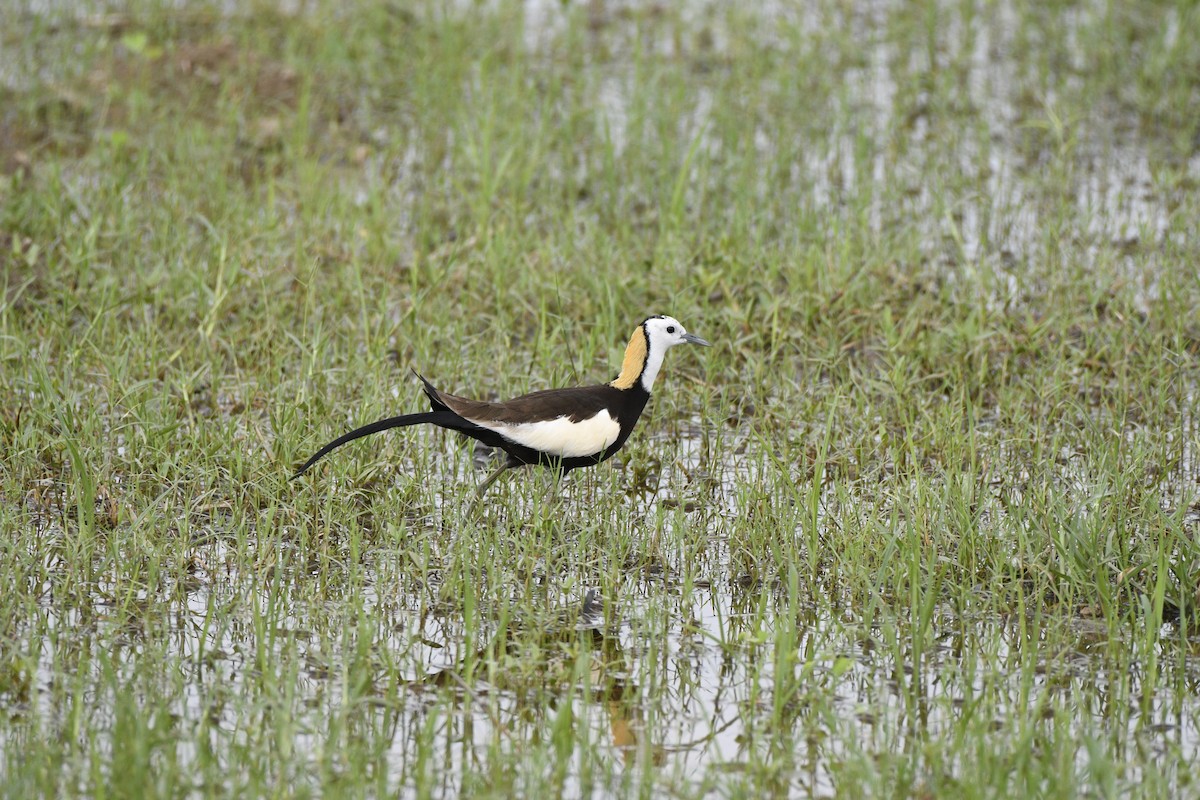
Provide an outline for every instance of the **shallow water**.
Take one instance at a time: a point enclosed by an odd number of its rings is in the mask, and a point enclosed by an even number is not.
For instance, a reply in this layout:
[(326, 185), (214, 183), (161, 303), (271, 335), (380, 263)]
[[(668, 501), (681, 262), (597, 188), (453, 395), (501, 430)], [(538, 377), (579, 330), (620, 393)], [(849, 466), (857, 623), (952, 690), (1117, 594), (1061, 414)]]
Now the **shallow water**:
[[(790, 609), (776, 597), (764, 628), (746, 626), (761, 592), (720, 581), (682, 593), (668, 581), (630, 579), (616, 598), (574, 621), (580, 598), (563, 596), (561, 626), (541, 637), (499, 631), (480, 637), (493, 660), (526, 659), (536, 675), (501, 669), (516, 685), (459, 673), (465, 632), (459, 619), (428, 616), (394, 584), (379, 581), (356, 610), (373, 621), (364, 631), (332, 601), (323, 624), (347, 625), (343, 633), (312, 629), (310, 608), (275, 616), (266, 663), (299, 662), (299, 680), (290, 689), (299, 719), (290, 746), (319, 755), (325, 747), (331, 718), (346, 716), (359, 735), (376, 738), (402, 797), (414, 791), (413, 765), (437, 758), (433, 787), (450, 795), (462, 790), (463, 775), (487, 763), (489, 750), (543, 739), (557, 709), (570, 705), (578, 748), (572, 756), (565, 796), (622, 794), (621, 771), (655, 769), (657, 786), (689, 787), (696, 778), (776, 766), (779, 790), (821, 796), (836, 795), (835, 769), (852, 751), (918, 757), (923, 742), (949, 735), (981, 705), (997, 715), (990, 723), (997, 737), (1017, 737), (1010, 714), (1030, 702), (1045, 703), (1047, 718), (1063, 713), (1088, 736), (1122, 718), (1123, 730), (1106, 729), (1113, 743), (1145, 753), (1168, 753), (1168, 745), (1196, 753), (1200, 654), (1184, 657), (1189, 692), (1185, 697), (1162, 692), (1144, 704), (1138, 673), (1109, 679), (1108, 627), (1081, 620), (1056, 659), (1041, 666), (1031, 678), (1022, 666), (1023, 627), (1015, 619), (969, 618), (939, 609), (919, 657), (896, 660), (893, 653), (912, 653), (902, 634), (865, 625), (850, 611)], [(182, 729), (204, 733), (177, 756), (186, 765), (190, 747), (234, 748), (260, 724), (263, 710), (222, 699), (257, 697), (255, 622), (236, 608), (289, 601), (266, 592), (246, 593), (246, 576), (202, 572), (170, 619), (109, 619), (100, 601), (90, 619), (44, 610), (43, 630), (86, 651), (90, 633), (114, 624), (126, 628), (115, 661), (132, 671), (139, 662), (141, 636), (169, 635), (172, 643), (165, 657), (184, 671), (174, 679), (181, 690), (168, 709)], [(54, 725), (67, 723), (51, 701), (63, 657), (44, 647), (34, 694), (43, 719)], [(348, 686), (344, 660), (358, 636), (367, 636), (376, 654), (375, 686)], [(774, 668), (771, 642), (783, 625), (792, 627), (801, 666), (785, 679)], [(94, 715), (101, 720), (113, 713), (109, 698), (90, 697)], [(1161, 632), (1164, 653), (1177, 649), (1176, 632), (1169, 624)], [(221, 544), (199, 548), (206, 563), (221, 564)], [(214, 624), (213, 615), (227, 600), (233, 616)], [(1113, 705), (1139, 705), (1140, 713), (1114, 713)], [(379, 575), (391, 574), (398, 565), (375, 563)], [(1077, 767), (1086, 771), (1089, 754), (1081, 747)], [(576, 658), (588, 666), (585, 680), (576, 667)], [(585, 754), (592, 779), (581, 776)]]
[[(182, 763), (249, 747), (281, 698), (264, 686), (262, 671), (294, 665), (297, 679), (286, 686), (288, 713), (295, 715), (288, 746), (319, 760), (334, 736), (350, 734), (374, 741), (386, 785), (403, 796), (471, 792), (465, 777), (486, 770), (499, 751), (519, 754), (524, 742), (541, 742), (569, 707), (573, 747), (562, 763), (565, 796), (622, 796), (651, 770), (654, 786), (692, 793), (700, 786), (738, 785), (738, 776), (769, 771), (776, 793), (835, 797), (842, 765), (864, 755), (921, 762), (924, 746), (982, 724), (1001, 740), (1031, 735), (1018, 727), (1031, 704), (1043, 709), (1047, 736), (1107, 737), (1102, 745), (1118, 756), (1127, 749), (1143, 758), (1200, 750), (1200, 651), (1172, 624), (1163, 624), (1157, 648), (1186, 688), (1142, 697), (1142, 663), (1126, 674), (1111, 672), (1142, 631), (1117, 631), (1082, 614), (1025, 618), (934, 603), (928, 626), (913, 628), (880, 608), (872, 619), (840, 596), (837, 575), (825, 576), (829, 597), (793, 608), (786, 576), (764, 583), (742, 570), (735, 543), (722, 535), (722, 520), (744, 513), (738, 487), (764, 485), (758, 442), (731, 440), (719, 445), (727, 460), (704, 478), (703, 437), (683, 435), (677, 461), (662, 466), (657, 488), (634, 493), (629, 511), (649, 532), (662, 501), (687, 497), (691, 480), (715, 478), (717, 504), (669, 518), (662, 561), (630, 569), (613, 596), (602, 597), (581, 583), (596, 567), (572, 563), (573, 541), (587, 533), (570, 520), (605, 483), (582, 480), (564, 490), (561, 538), (539, 564), (533, 583), (512, 585), (510, 606), (479, 608), (471, 624), (459, 604), (438, 599), (442, 569), (453, 569), (455, 537), (473, 535), (455, 507), (436, 503), (395, 530), (397, 536), (429, 538), (432, 568), (415, 570), (408, 551), (378, 542), (355, 567), (343, 550), (318, 557), (274, 536), (249, 544), (249, 559), (237, 557), (235, 536), (207, 527), (187, 551), (193, 566), (185, 583), (129, 599), (103, 581), (75, 589), (91, 599), (65, 616), (55, 610), (53, 585), (43, 586), (39, 616), (20, 625), (43, 636), (31, 700), (51, 727), (70, 727), (59, 699), (64, 663), (82, 664), (81, 686), (107, 686), (105, 675), (87, 675), (90, 649), (111, 641), (122, 683), (137, 687), (148, 658), (172, 667), (150, 682), (185, 735), (175, 757)], [(419, 436), (444, 468), (461, 468), (460, 483), (484, 474), (449, 437)], [(517, 484), (509, 515), (536, 514), (541, 502), (537, 476)], [(118, 723), (114, 697), (99, 695), (85, 698), (102, 727)], [(708, 528), (703, 549), (685, 555), (680, 541), (694, 524)], [(1087, 483), (1065, 459), (1062, 480), (1084, 492)], [(411, 480), (402, 459), (392, 477), (399, 488)], [(1074, 755), (1081, 775), (1091, 764), (1087, 746)], [(1036, 648), (1029, 656), (1030, 641), (1053, 642), (1053, 658)], [(1121, 781), (1136, 785), (1139, 767), (1131, 765)], [(49, 520), (41, 535), (52, 539), (62, 532)], [(942, 763), (939, 768), (954, 775), (968, 763)], [(1000, 527), (1003, 513), (995, 509), (983, 518)]]

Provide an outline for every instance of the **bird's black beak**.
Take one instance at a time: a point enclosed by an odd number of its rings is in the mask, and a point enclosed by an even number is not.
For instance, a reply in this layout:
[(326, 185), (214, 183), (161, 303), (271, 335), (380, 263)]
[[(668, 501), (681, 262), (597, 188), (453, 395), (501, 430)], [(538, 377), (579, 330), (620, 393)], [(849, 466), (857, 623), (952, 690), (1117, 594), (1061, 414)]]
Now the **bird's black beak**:
[(700, 337), (690, 333), (685, 333), (682, 338), (686, 342), (708, 347), (708, 346), (712, 346), (711, 343)]

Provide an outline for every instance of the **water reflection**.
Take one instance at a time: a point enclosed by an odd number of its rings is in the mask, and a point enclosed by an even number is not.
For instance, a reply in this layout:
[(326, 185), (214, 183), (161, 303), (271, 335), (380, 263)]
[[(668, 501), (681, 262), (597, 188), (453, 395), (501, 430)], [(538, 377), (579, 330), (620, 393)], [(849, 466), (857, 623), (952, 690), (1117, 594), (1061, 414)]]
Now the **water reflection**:
[[(490, 672), (500, 679), (470, 686), (463, 677), (469, 661), (473, 661), (477, 669), (489, 674), (489, 668), (510, 661), (522, 662), (533, 658), (533, 667), (542, 680), (537, 687), (547, 692), (551, 701), (548, 710), (556, 710), (560, 705), (581, 702), (592, 704), (606, 711), (612, 745), (627, 765), (648, 752), (651, 764), (662, 764), (665, 752), (661, 745), (648, 742), (643, 750), (644, 715), (639, 700), (639, 688), (631, 678), (632, 662), (618, 638), (605, 629), (603, 600), (595, 589), (588, 591), (574, 619), (571, 613), (561, 615), (554, 626), (532, 631), (508, 627), (496, 634), (486, 646), (474, 652), (472, 658), (438, 666), (407, 684), (411, 688), (430, 686), (446, 687), (475, 696), (480, 692), (520, 692), (527, 687), (522, 680), (508, 681), (502, 671)], [(575, 657), (587, 660), (586, 680), (580, 682), (567, 664)], [(543, 654), (549, 655), (557, 664), (542, 660)]]

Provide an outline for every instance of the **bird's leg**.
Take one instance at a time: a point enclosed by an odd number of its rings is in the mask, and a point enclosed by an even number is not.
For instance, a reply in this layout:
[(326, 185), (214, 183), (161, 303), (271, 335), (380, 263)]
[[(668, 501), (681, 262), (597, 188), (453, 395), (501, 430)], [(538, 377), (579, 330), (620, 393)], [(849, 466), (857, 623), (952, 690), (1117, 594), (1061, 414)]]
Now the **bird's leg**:
[(488, 475), (488, 476), (476, 489), (475, 493), (477, 499), (482, 499), (487, 490), (504, 472), (513, 467), (513, 465), (507, 461), (500, 466)]
[(566, 476), (566, 472), (560, 468), (555, 468), (553, 479), (551, 486), (545, 500), (545, 507), (549, 510), (556, 508), (558, 504), (561, 491), (562, 484)]
[(520, 466), (520, 463), (510, 459), (506, 459), (503, 463), (487, 476), (483, 482), (475, 490), (475, 498), (472, 503), (469, 510), (472, 512), (476, 510), (488, 488), (506, 471), (515, 467)]

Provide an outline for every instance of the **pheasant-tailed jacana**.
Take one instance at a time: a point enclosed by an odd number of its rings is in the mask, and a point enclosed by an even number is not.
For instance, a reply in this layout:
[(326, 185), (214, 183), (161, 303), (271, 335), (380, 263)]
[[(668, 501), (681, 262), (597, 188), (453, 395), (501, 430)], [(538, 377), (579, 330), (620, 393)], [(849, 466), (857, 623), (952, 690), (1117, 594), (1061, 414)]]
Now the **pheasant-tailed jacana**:
[(645, 320), (634, 332), (627, 346), (619, 375), (608, 384), (538, 391), (503, 402), (481, 402), (442, 392), (418, 373), (432, 410), (384, 419), (351, 431), (324, 446), (295, 473), (295, 479), (332, 450), (350, 441), (392, 428), (429, 423), (458, 432), (505, 451), (508, 459), (485, 479), (476, 491), (479, 496), (506, 470), (525, 465), (553, 466), (564, 474), (576, 468), (596, 465), (610, 458), (623, 446), (645, 407), (667, 349), (685, 342), (710, 346), (708, 341), (687, 332), (677, 320), (668, 316), (654, 316)]

